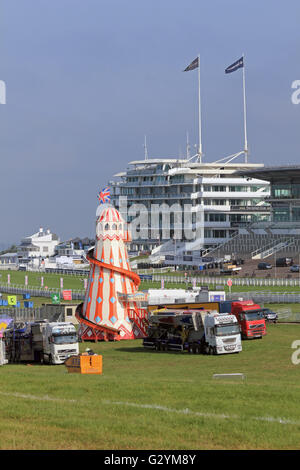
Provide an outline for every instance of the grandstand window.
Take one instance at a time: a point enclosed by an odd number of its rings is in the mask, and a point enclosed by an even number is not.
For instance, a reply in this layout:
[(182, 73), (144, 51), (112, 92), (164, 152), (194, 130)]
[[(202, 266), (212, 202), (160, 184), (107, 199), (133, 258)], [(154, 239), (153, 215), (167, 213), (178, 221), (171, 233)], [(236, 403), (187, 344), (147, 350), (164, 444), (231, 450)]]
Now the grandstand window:
[(272, 196), (276, 198), (291, 198), (292, 196), (291, 185), (287, 184), (276, 184), (272, 186)]
[(300, 184), (292, 184), (292, 194), (293, 198), (299, 199), (300, 197)]
[(226, 220), (226, 214), (219, 214), (215, 213), (207, 214), (206, 212), (205, 217), (205, 221), (214, 222), (225, 222)]
[(213, 230), (213, 238), (226, 238), (226, 230)]
[(233, 192), (248, 192), (248, 187), (246, 186), (230, 186), (230, 191)]
[(274, 221), (277, 222), (285, 222), (290, 220), (290, 217), (289, 208), (281, 208), (279, 209), (274, 209), (273, 216)]
[(211, 205), (226, 205), (226, 200), (224, 199), (212, 199), (211, 201)]
[(292, 208), (292, 221), (300, 221), (300, 208)]

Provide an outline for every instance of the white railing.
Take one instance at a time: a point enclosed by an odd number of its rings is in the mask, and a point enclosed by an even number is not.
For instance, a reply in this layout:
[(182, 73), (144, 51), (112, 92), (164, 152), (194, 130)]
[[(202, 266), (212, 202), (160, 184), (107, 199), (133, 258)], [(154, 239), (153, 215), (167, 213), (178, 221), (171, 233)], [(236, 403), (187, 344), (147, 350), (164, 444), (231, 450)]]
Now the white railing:
[(251, 253), (251, 258), (254, 259), (261, 259), (266, 258), (279, 251), (289, 246), (294, 244), (294, 240), (295, 239), (291, 238), (290, 239), (278, 242), (278, 240), (274, 241), (272, 243), (265, 246), (256, 250)]
[[(300, 287), (300, 277), (292, 279), (276, 278), (242, 278), (231, 276), (232, 286), (237, 286), (246, 287), (250, 286), (255, 287)], [(228, 278), (224, 276), (225, 277), (221, 277), (199, 276), (175, 276), (177, 275), (163, 276), (155, 273), (152, 277), (152, 282), (159, 282), (163, 279), (167, 283), (190, 284), (194, 283), (198, 286), (205, 285), (210, 285), (226, 287)]]

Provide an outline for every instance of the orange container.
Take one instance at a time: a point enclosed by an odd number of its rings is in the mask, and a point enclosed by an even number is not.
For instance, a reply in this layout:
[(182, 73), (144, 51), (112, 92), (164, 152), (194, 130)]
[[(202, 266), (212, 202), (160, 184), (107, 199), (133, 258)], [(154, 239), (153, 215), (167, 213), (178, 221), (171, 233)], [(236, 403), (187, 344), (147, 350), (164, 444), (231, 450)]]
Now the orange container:
[(93, 374), (102, 374), (102, 355), (87, 355), (83, 355), (71, 356), (65, 362), (65, 364), (69, 373)]

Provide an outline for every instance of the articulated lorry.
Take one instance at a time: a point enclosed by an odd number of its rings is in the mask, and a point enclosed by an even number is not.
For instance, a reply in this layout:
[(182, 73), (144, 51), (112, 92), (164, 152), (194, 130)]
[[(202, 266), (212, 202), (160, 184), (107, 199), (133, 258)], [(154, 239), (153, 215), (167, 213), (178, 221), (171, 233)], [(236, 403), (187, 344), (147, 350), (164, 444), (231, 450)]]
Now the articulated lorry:
[(185, 310), (171, 310), (165, 309), (164, 311), (160, 310), (159, 313), (150, 315), (149, 320), (148, 336), (143, 341), (144, 348), (154, 349), (158, 351), (183, 351), (187, 350), (189, 353), (204, 354), (215, 354), (237, 353), (242, 350), (241, 338), (239, 325), (235, 316), (216, 312)]
[[(215, 302), (189, 302), (177, 303), (175, 309), (184, 309), (203, 310), (216, 311), (220, 313), (229, 313), (235, 316), (241, 328), (242, 339), (247, 339), (262, 338), (262, 336), (266, 335), (266, 325), (264, 311), (265, 310), (251, 300), (237, 301), (228, 301)], [(160, 309), (169, 308), (174, 308), (174, 304), (168, 303), (160, 304), (148, 306), (148, 310), (152, 313), (158, 312)]]
[(72, 323), (62, 322), (35, 321), (37, 322), (14, 323), (12, 327), (6, 330), (4, 336), (6, 348), (6, 355), (9, 362), (20, 362), (24, 361), (45, 363), (50, 364), (63, 364), (68, 357), (79, 354), (79, 348), (78, 337), (75, 326)]

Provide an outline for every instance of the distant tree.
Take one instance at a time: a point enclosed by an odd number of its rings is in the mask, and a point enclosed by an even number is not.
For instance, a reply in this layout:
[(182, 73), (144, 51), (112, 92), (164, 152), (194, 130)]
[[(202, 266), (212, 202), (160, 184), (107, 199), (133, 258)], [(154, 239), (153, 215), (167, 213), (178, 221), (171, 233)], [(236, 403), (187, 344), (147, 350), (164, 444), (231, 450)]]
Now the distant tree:
[(7, 248), (7, 249), (0, 252), (0, 255), (7, 254), (5, 253), (10, 253), (17, 252), (17, 248), (16, 245), (12, 245), (11, 247)]

